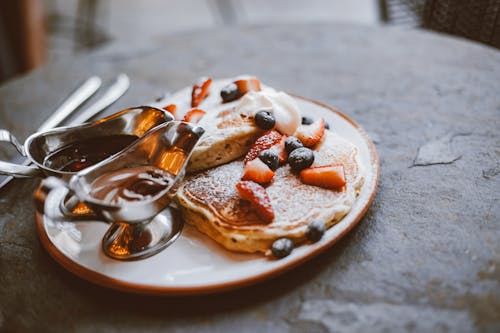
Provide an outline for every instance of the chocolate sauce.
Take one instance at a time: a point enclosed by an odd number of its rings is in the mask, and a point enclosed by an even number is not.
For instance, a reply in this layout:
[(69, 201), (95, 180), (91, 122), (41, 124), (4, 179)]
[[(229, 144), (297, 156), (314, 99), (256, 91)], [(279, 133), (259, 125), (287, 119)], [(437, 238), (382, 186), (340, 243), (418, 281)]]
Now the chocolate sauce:
[(114, 135), (108, 136), (97, 137), (77, 142), (63, 147), (47, 155), (43, 162), (43, 166), (56, 170), (70, 172), (76, 172), (95, 164), (117, 153), (139, 138), (134, 135)]
[(174, 175), (162, 169), (152, 166), (138, 166), (106, 173), (96, 179), (91, 185), (90, 195), (95, 198), (110, 203), (121, 204), (128, 202), (147, 200), (153, 198), (169, 189), (174, 179)]

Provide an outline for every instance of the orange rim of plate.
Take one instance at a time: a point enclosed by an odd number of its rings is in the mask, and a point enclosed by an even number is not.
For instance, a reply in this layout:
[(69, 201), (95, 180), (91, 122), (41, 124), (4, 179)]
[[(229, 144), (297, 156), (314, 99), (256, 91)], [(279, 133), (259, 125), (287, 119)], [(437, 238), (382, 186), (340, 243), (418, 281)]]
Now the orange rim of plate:
[(198, 295), (218, 293), (232, 290), (255, 284), (272, 278), (282, 274), (317, 256), (332, 246), (353, 228), (362, 218), (366, 213), (375, 197), (380, 175), (380, 170), (379, 161), (375, 146), (364, 130), (353, 120), (341, 112), (329, 106), (319, 102), (293, 94), (291, 95), (297, 98), (318, 105), (335, 113), (350, 123), (359, 133), (363, 138), (368, 147), (370, 155), (370, 167), (376, 169), (375, 179), (372, 185), (370, 196), (365, 204), (361, 208), (351, 223), (339, 234), (325, 243), (304, 255), (288, 262), (286, 265), (276, 267), (265, 272), (246, 278), (226, 282), (200, 286), (191, 286), (167, 287), (146, 285), (138, 283), (127, 282), (104, 275), (83, 266), (64, 255), (51, 241), (45, 231), (43, 215), (35, 209), (35, 215), (36, 229), (40, 240), (43, 246), (53, 259), (70, 272), (83, 279), (100, 286), (125, 292), (145, 295), (176, 296)]

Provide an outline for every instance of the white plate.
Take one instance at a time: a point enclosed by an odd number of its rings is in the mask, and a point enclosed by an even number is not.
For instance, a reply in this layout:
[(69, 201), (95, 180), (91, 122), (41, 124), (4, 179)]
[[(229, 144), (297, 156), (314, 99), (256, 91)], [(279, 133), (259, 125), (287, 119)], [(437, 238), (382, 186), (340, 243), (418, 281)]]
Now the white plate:
[(345, 115), (327, 106), (296, 96), (301, 111), (305, 109), (312, 118), (324, 117), (332, 129), (355, 144), (360, 148), (361, 163), (366, 166), (365, 182), (357, 199), (350, 213), (326, 232), (324, 237), (318, 243), (299, 246), (288, 257), (278, 260), (267, 258), (261, 255), (243, 254), (228, 251), (192, 227), (186, 225), (179, 239), (164, 251), (147, 259), (129, 262), (118, 261), (106, 257), (101, 249), (101, 240), (109, 225), (102, 223), (69, 223), (53, 222), (38, 209), (35, 218), (40, 239), (44, 247), (54, 259), (69, 271), (86, 280), (106, 287), (130, 292), (159, 295), (175, 295), (212, 293), (237, 288), (270, 278), (286, 271), (313, 257), (331, 246), (352, 228), (363, 216), (374, 198), (378, 181), (379, 169), (378, 157), (373, 143), (359, 126)]

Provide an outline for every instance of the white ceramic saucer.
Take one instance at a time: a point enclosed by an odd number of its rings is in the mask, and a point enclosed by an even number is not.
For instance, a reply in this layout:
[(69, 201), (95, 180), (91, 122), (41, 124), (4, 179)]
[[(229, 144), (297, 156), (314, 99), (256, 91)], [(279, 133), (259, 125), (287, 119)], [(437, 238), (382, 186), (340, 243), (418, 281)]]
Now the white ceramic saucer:
[[(66, 269), (84, 279), (102, 286), (129, 292), (158, 295), (180, 295), (213, 293), (238, 288), (265, 280), (282, 273), (310, 259), (330, 247), (357, 224), (369, 207), (375, 195), (379, 174), (379, 164), (375, 147), (365, 132), (353, 121), (343, 114), (323, 104), (296, 96), (300, 109), (306, 111), (313, 118), (324, 117), (332, 129), (355, 144), (360, 148), (361, 161), (365, 166), (365, 182), (355, 204), (349, 214), (337, 224), (328, 230), (319, 242), (298, 247), (286, 258), (277, 260), (258, 255), (234, 253), (225, 249), (187, 224), (179, 239), (164, 251), (148, 259), (126, 262), (110, 259), (101, 251), (101, 240), (109, 225), (102, 223), (83, 223), (54, 222), (44, 214), (44, 207), (37, 207), (35, 217), (38, 235), (44, 247), (53, 258)], [(45, 207), (54, 203), (44, 202)]]

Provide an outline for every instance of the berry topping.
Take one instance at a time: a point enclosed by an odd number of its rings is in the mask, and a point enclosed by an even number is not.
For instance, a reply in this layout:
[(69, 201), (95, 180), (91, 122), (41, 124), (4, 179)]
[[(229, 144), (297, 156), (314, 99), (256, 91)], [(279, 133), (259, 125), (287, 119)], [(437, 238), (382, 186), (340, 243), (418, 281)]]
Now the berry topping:
[(258, 154), (262, 151), (270, 148), (281, 140), (282, 136), (279, 132), (272, 130), (265, 133), (255, 141), (245, 157), (244, 161), (245, 163), (254, 159), (257, 158)]
[(289, 155), (295, 149), (303, 147), (303, 143), (297, 138), (292, 136), (288, 137), (287, 137), (284, 142), (286, 151)]
[(249, 201), (252, 207), (255, 211), (258, 216), (266, 223), (271, 223), (274, 219), (274, 212), (271, 205), (270, 200), (264, 187), (254, 182), (250, 181), (239, 181), (236, 185), (240, 198)]
[(328, 129), (329, 131), (330, 127), (330, 126), (328, 122), (325, 122), (325, 126), (324, 124), (325, 129)]
[(315, 121), (311, 118), (306, 116), (303, 116), (301, 120), (301, 124), (304, 125), (309, 125), (313, 123)]
[(209, 89), (212, 82), (212, 78), (207, 78), (209, 79), (204, 80), (200, 83), (195, 84), (192, 89), (192, 94), (191, 107), (197, 107), (209, 94)]
[(200, 109), (192, 109), (186, 113), (183, 119), (183, 121), (194, 123), (198, 123), (201, 119), (206, 114), (205, 111), (204, 111)]
[(251, 91), (261, 91), (261, 87), (260, 82), (257, 78), (253, 77), (250, 78), (237, 80), (229, 84), (221, 89), (220, 94), (224, 104), (235, 100), (240, 98), (248, 92)]
[(245, 94), (250, 91), (261, 91), (261, 87), (260, 82), (257, 78), (253, 77), (250, 78), (237, 80), (233, 82), (236, 85), (238, 89), (239, 97), (243, 96)]
[(164, 106), (162, 109), (169, 112), (173, 114), (174, 113), (176, 112), (177, 108), (176, 104), (171, 104)]
[(297, 172), (310, 167), (314, 161), (314, 152), (310, 149), (305, 147), (301, 147), (294, 150), (289, 154), (288, 161), (292, 170), (297, 171)]
[(175, 120), (179, 120), (179, 118), (177, 114), (177, 108), (176, 104), (170, 104), (168, 105), (163, 107), (162, 109), (170, 113), (171, 113)]
[(269, 130), (273, 128), (275, 125), (275, 119), (272, 113), (268, 111), (260, 111), (255, 114), (254, 119), (255, 124), (260, 128), (265, 130)]
[(288, 155), (285, 150), (285, 136), (283, 136), (280, 141), (269, 149), (269, 150), (273, 152), (278, 156), (279, 164), (283, 164), (286, 163)]
[(321, 187), (329, 189), (339, 189), (346, 185), (344, 166), (340, 165), (329, 165), (327, 166), (313, 167), (305, 169), (300, 172), (300, 178), (303, 183), (307, 184)]
[[(273, 171), (277, 169), (279, 165), (279, 159), (278, 154), (276, 154), (273, 150), (269, 149), (265, 150), (264, 150), (259, 153), (258, 158), (269, 167), (269, 169), (273, 170)], [(251, 163), (250, 161), (247, 165)]]
[(306, 231), (306, 238), (311, 241), (316, 242), (320, 240), (323, 236), (326, 230), (325, 224), (320, 220), (314, 220), (307, 226)]
[(245, 164), (244, 168), (244, 172), (241, 180), (250, 180), (260, 184), (265, 184), (271, 181), (274, 175), (274, 173), (263, 161), (257, 158)]
[(286, 238), (281, 238), (277, 240), (272, 244), (272, 246), (271, 251), (274, 256), (278, 258), (283, 258), (289, 255), (292, 251), (294, 247), (293, 243), (290, 239)]
[(306, 147), (312, 147), (320, 141), (323, 136), (325, 127), (325, 122), (322, 117), (314, 122), (310, 125), (303, 125), (298, 128), (295, 135)]
[(221, 89), (220, 94), (221, 97), (223, 101), (223, 103), (227, 103), (235, 100), (242, 96), (240, 96), (238, 90), (238, 88), (235, 83), (231, 83)]

